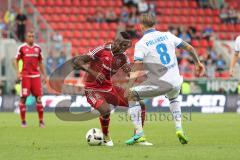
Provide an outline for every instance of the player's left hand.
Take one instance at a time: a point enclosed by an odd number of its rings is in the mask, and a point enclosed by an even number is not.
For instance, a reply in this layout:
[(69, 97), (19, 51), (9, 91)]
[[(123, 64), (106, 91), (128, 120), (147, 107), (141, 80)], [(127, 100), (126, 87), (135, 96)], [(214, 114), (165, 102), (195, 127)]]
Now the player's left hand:
[(46, 76), (44, 76), (43, 75), (42, 80), (43, 85), (45, 85), (47, 80)]
[(196, 75), (200, 77), (204, 75), (205, 71), (205, 66), (200, 62), (198, 62), (195, 67), (196, 67)]

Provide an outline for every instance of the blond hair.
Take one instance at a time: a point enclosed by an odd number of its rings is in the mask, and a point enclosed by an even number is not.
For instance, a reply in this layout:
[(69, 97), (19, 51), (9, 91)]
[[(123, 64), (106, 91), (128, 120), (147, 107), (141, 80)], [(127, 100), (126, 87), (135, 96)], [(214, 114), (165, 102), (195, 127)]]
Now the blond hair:
[(156, 24), (156, 17), (153, 15), (149, 13), (147, 13), (140, 15), (140, 16), (139, 20), (140, 18), (140, 23), (147, 28), (151, 28), (152, 27)]

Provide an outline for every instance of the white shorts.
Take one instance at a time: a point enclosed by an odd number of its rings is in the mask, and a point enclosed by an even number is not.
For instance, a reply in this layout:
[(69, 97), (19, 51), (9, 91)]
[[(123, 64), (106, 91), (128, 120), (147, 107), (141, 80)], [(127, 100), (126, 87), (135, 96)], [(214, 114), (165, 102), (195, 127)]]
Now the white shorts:
[(138, 86), (134, 87), (131, 89), (136, 97), (139, 99), (151, 98), (162, 95), (166, 95), (166, 97), (170, 100), (175, 99), (177, 98), (179, 94), (181, 89), (181, 85), (177, 86), (174, 86), (169, 83), (165, 81), (162, 81), (160, 80), (158, 85), (152, 84), (151, 83), (145, 84), (144, 83)]

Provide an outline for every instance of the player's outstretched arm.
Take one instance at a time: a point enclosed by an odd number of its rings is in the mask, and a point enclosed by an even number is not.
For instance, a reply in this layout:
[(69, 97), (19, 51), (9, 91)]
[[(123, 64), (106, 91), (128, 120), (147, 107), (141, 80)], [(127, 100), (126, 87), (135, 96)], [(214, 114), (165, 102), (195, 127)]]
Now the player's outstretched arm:
[(238, 60), (239, 56), (239, 52), (236, 52), (236, 54), (233, 54), (230, 64), (229, 70), (229, 74), (232, 76), (233, 76), (234, 68), (234, 67), (236, 64)]
[(189, 52), (189, 53), (193, 59), (196, 69), (196, 74), (199, 76), (203, 76), (205, 71), (205, 67), (204, 66), (200, 61), (197, 54), (195, 49), (193, 49), (195, 48), (186, 42), (184, 41), (177, 47), (183, 49)]
[(94, 58), (92, 56), (88, 55), (81, 55), (83, 56), (78, 56), (74, 57), (72, 61), (73, 67), (74, 69), (83, 70), (86, 72), (87, 72), (96, 78), (96, 80), (100, 82), (101, 84), (104, 80), (105, 82), (105, 77), (102, 73), (98, 73), (96, 72), (86, 65), (87, 64), (92, 61), (94, 61)]

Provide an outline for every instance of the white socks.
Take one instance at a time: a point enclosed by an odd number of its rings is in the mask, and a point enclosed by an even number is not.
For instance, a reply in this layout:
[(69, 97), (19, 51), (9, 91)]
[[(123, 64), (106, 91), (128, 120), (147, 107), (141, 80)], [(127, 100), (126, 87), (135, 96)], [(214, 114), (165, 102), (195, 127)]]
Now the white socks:
[(133, 123), (135, 128), (136, 134), (141, 135), (143, 135), (142, 121), (141, 114), (141, 107), (139, 103), (140, 102), (136, 102), (130, 101), (129, 103), (129, 107), (128, 112)]
[(173, 118), (175, 122), (176, 129), (180, 129), (182, 128), (181, 119), (182, 121), (181, 115), (181, 111), (180, 102), (178, 101), (173, 101), (171, 102), (170, 103), (170, 110), (172, 113)]

